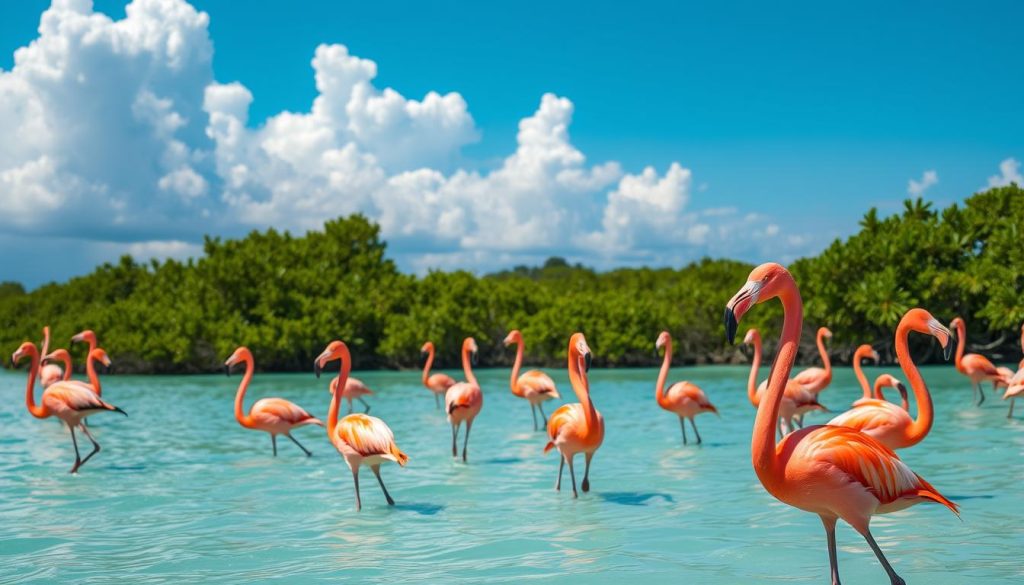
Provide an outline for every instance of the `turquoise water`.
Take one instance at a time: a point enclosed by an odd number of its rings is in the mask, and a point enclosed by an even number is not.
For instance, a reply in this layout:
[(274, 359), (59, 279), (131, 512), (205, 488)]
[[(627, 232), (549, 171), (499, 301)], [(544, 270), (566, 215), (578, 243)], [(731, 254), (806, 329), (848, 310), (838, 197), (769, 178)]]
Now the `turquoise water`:
[[(355, 513), (350, 474), (320, 428), (303, 428), (295, 434), (315, 455), (308, 459), (284, 439), (275, 460), (268, 435), (238, 427), (231, 406), (239, 376), (106, 377), (103, 394), (131, 416), (98, 415), (90, 423), (104, 450), (75, 477), (68, 474), (73, 458), (69, 436), (55, 419), (34, 420), (23, 407), (24, 371), (0, 373), (0, 502), (0, 583), (25, 582), (188, 582), (519, 583), (670, 583), (707, 584), (828, 582), (828, 560), (820, 520), (774, 501), (764, 492), (749, 466), (749, 440), (754, 411), (745, 398), (746, 367), (675, 369), (672, 379), (690, 378), (701, 385), (723, 414), (698, 417), (705, 445), (682, 447), (678, 420), (653, 402), (654, 370), (594, 370), (591, 376), (595, 403), (607, 419), (607, 435), (592, 468), (592, 492), (574, 501), (568, 491), (553, 492), (558, 456), (541, 454), (545, 435), (533, 432), (528, 404), (509, 395), (506, 370), (480, 371), (486, 402), (471, 436), (469, 465), (450, 460), (450, 430), (416, 372), (358, 372), (375, 391), (371, 413), (387, 421), (410, 458), (409, 467), (385, 466), (384, 479), (399, 505), (387, 507), (370, 473), (363, 474), (363, 511)], [(923, 369), (938, 406), (936, 427), (921, 445), (901, 453), (910, 466), (963, 507), (962, 522), (938, 505), (922, 505), (874, 520), (874, 535), (909, 584), (1020, 583), (1024, 577), (1024, 497), (1024, 420), (1005, 420), (1005, 403), (990, 396), (982, 408), (972, 407), (969, 384), (949, 366)], [(305, 374), (256, 376), (247, 403), (261, 396), (285, 396), (323, 417), (328, 407), (327, 381)], [(887, 582), (864, 540), (843, 524), (838, 533), (842, 579), (848, 585)], [(859, 395), (849, 369), (840, 369), (821, 401), (840, 411)], [(551, 371), (564, 396), (572, 396), (564, 371)], [(872, 377), (895, 369), (867, 368)]]

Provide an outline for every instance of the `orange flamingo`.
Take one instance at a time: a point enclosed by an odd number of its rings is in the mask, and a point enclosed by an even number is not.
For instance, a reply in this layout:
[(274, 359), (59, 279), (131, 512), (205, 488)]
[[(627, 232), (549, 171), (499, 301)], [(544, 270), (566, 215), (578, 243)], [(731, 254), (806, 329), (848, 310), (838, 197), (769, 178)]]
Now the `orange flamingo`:
[[(350, 415), (353, 411), (353, 399), (357, 400), (363, 404), (365, 408), (364, 413), (370, 412), (370, 406), (362, 397), (368, 395), (372, 395), (373, 391), (368, 388), (365, 383), (358, 379), (353, 377), (348, 377), (345, 382), (341, 396), (342, 399), (346, 399), (348, 403), (348, 412)], [(340, 377), (337, 376), (331, 380), (329, 390), (333, 396), (336, 391)]]
[[(794, 418), (799, 412), (809, 410), (817, 410), (828, 411), (825, 407), (819, 403), (816, 395), (804, 389), (792, 380), (787, 383), (781, 404), (778, 425), (778, 431), (781, 437), (790, 433), (793, 427)], [(754, 353), (751, 370), (748, 380), (748, 399), (754, 407), (758, 408), (762, 397), (767, 386), (767, 380), (762, 381), (759, 386), (755, 386), (758, 372), (762, 358), (762, 346), (759, 331), (752, 327), (747, 332), (743, 343), (754, 346)]]
[[(917, 367), (909, 358), (908, 338), (911, 331), (934, 331), (934, 336), (952, 338), (952, 333), (922, 309), (912, 309), (904, 315), (897, 328), (895, 338), (897, 354), (901, 356), (900, 365), (913, 390), (918, 412), (917, 420), (911, 419), (907, 410), (881, 399), (861, 400), (856, 407), (832, 419), (830, 425), (853, 428), (871, 436), (893, 450), (911, 447), (924, 439), (930, 431), (934, 420), (932, 399)], [(946, 348), (953, 348), (951, 343)]]
[(356, 510), (361, 510), (361, 502), (358, 476), (360, 467), (364, 465), (370, 467), (376, 477), (388, 504), (393, 506), (395, 503), (386, 488), (380, 474), (380, 466), (385, 461), (394, 461), (404, 468), (409, 457), (397, 447), (391, 430), (381, 419), (361, 413), (350, 414), (338, 421), (341, 393), (336, 390), (347, 380), (351, 365), (350, 353), (345, 343), (337, 340), (331, 342), (315, 360), (314, 370), (318, 379), (325, 364), (335, 360), (340, 360), (339, 384), (333, 384), (333, 393), (328, 413), (327, 434), (332, 443), (342, 456), (352, 473), (355, 487)]
[(463, 463), (467, 461), (468, 440), (474, 419), (482, 409), (483, 400), (482, 391), (472, 370), (471, 362), (475, 363), (478, 347), (473, 337), (466, 337), (462, 345), (462, 363), (466, 381), (456, 383), (449, 388), (445, 396), (445, 402), (447, 417), (452, 429), (452, 456), (457, 458), (457, 437), (460, 425), (464, 422), (466, 426), (462, 456)]
[[(893, 512), (926, 501), (939, 502), (958, 514), (957, 506), (909, 468), (894, 452), (872, 437), (850, 428), (825, 425), (806, 427), (787, 436), (776, 445), (775, 426), (787, 381), (797, 352), (802, 324), (802, 303), (796, 283), (786, 269), (776, 263), (767, 263), (753, 269), (747, 282), (728, 303), (725, 312), (725, 329), (730, 343), (734, 338), (739, 319), (755, 304), (779, 297), (783, 307), (783, 329), (775, 362), (769, 375), (768, 389), (758, 408), (751, 445), (753, 467), (761, 483), (772, 496), (789, 505), (819, 515), (826, 532), (832, 580), (833, 585), (839, 585), (835, 532), (836, 520), (843, 519), (863, 536), (886, 571), (893, 585), (905, 585), (887, 560), (870, 532), (869, 525), (872, 515)], [(943, 328), (934, 327), (932, 322), (916, 318), (910, 325), (912, 329), (938, 337), (944, 347), (951, 342)], [(901, 364), (911, 362), (905, 346), (897, 349)]]
[(546, 454), (555, 447), (561, 455), (558, 476), (555, 487), (556, 491), (560, 491), (562, 475), (565, 464), (569, 466), (574, 498), (578, 497), (575, 480), (573, 459), (576, 454), (582, 452), (585, 458), (585, 472), (581, 487), (583, 492), (589, 492), (589, 470), (593, 456), (603, 441), (605, 427), (603, 417), (592, 403), (587, 376), (592, 360), (591, 352), (582, 333), (576, 333), (570, 338), (568, 352), (568, 369), (570, 383), (580, 402), (563, 405), (554, 411), (548, 422), (547, 428), (550, 440), (543, 449)]
[(955, 365), (959, 372), (970, 379), (974, 394), (980, 396), (977, 403), (978, 407), (985, 401), (984, 393), (980, 387), (981, 382), (988, 380), (993, 382), (993, 388), (997, 388), (1000, 381), (1004, 380), (1003, 376), (991, 362), (990, 360), (979, 354), (972, 353), (964, 355), (966, 344), (966, 328), (965, 321), (960, 317), (955, 317), (950, 326), (955, 329), (958, 343), (956, 352)]
[(422, 384), (434, 394), (436, 407), (440, 409), (440, 399), (456, 381), (451, 377), (444, 373), (429, 374), (434, 361), (435, 355), (435, 345), (430, 341), (426, 341), (421, 349), (421, 353), (427, 354), (427, 358), (422, 375)]
[(687, 381), (677, 382), (670, 387), (666, 393), (664, 389), (669, 372), (672, 353), (672, 340), (670, 334), (666, 331), (662, 331), (656, 341), (656, 349), (664, 348), (664, 357), (657, 381), (656, 388), (656, 401), (661, 408), (678, 416), (682, 432), (683, 445), (687, 445), (687, 440), (684, 420), (689, 420), (697, 439), (697, 444), (701, 444), (702, 440), (693, 418), (699, 414), (709, 412), (717, 415), (718, 411), (698, 386)]
[[(1009, 399), (1010, 401), (1007, 418), (1013, 418), (1014, 398), (1024, 396), (1024, 358), (1019, 362), (1017, 371), (1006, 383), (1007, 388), (1002, 398), (1005, 400)], [(1021, 343), (1022, 353), (1024, 353), (1024, 324), (1022, 324), (1021, 331)]]
[(66, 364), (64, 372), (55, 364), (47, 363), (47, 356), (49, 355), (50, 335), (50, 326), (43, 326), (43, 339), (40, 354), (42, 356), (42, 364), (40, 374), (40, 383), (44, 389), (62, 378), (66, 380), (70, 378), (70, 366)]
[[(102, 400), (92, 391), (83, 385), (62, 381), (54, 382), (43, 392), (40, 405), (36, 405), (34, 397), (34, 384), (40, 369), (40, 356), (35, 345), (25, 341), (12, 356), (12, 363), (17, 364), (26, 355), (31, 358), (26, 395), (26, 405), (30, 414), (39, 419), (55, 416), (63, 421), (70, 430), (76, 457), (70, 473), (74, 474), (82, 466), (102, 449), (84, 424), (86, 418), (99, 412), (112, 411), (128, 416), (123, 410)], [(75, 432), (76, 426), (83, 432), (93, 445), (93, 449), (83, 460), (79, 452)], [(109, 366), (110, 359), (102, 349), (96, 349), (91, 356)]]
[(225, 362), (225, 374), (230, 375), (231, 367), (239, 363), (245, 363), (245, 372), (237, 390), (234, 407), (236, 420), (244, 427), (269, 433), (272, 440), (273, 455), (277, 457), (276, 436), (280, 434), (286, 436), (308, 456), (313, 454), (292, 436), (291, 431), (297, 427), (310, 424), (323, 426), (322, 422), (300, 407), (290, 401), (280, 398), (262, 398), (254, 403), (247, 414), (244, 412), (243, 405), (245, 394), (254, 374), (254, 357), (247, 347), (238, 347)]
[(510, 379), (510, 388), (513, 395), (527, 400), (531, 406), (531, 413), (533, 417), (534, 431), (538, 430), (536, 411), (539, 410), (545, 428), (548, 422), (542, 408), (543, 402), (560, 397), (554, 382), (550, 376), (539, 370), (531, 370), (519, 375), (522, 364), (525, 349), (522, 335), (519, 330), (512, 330), (503, 341), (505, 346), (517, 344), (516, 356)]

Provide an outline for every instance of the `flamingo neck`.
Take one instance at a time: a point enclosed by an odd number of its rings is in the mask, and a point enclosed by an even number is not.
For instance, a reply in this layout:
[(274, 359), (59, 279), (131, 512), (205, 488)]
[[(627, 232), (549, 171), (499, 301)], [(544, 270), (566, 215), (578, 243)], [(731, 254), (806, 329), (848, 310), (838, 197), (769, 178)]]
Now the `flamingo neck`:
[(40, 362), (40, 358), (39, 354), (34, 346), (32, 346), (30, 352), (31, 359), (27, 384), (26, 389), (26, 405), (29, 412), (36, 418), (47, 418), (50, 414), (48, 410), (44, 405), (36, 405), (34, 397), (34, 386), (39, 370)]
[(70, 353), (66, 350), (62, 350), (60, 357), (64, 365), (63, 380), (66, 381), (71, 379), (72, 373), (72, 361)]
[[(871, 389), (867, 378), (862, 369), (862, 360), (867, 357), (868, 352), (858, 349), (853, 356), (853, 364), (852, 366), (856, 377), (862, 389), (862, 398), (867, 399), (872, 397)], [(878, 390), (878, 387), (876, 383), (875, 393), (877, 394)]]
[(666, 398), (664, 392), (670, 368), (672, 352), (672, 343), (671, 338), (667, 338), (664, 347), (664, 356), (657, 380), (656, 391), (656, 400), (658, 404), (664, 407), (666, 404)]
[(574, 347), (569, 354), (569, 364), (568, 368), (570, 383), (584, 411), (586, 424), (589, 429), (595, 429), (597, 425), (597, 412), (591, 400), (589, 392), (589, 383), (585, 372), (583, 372), (580, 364), (582, 360), (577, 350)]
[[(351, 366), (351, 362), (350, 355), (346, 347), (342, 352), (339, 374), (332, 398), (328, 413), (327, 430), (330, 437), (334, 437), (338, 422), (340, 403), (340, 397), (344, 390), (345, 385), (349, 377)], [(431, 357), (433, 354), (433, 349), (431, 349)]]
[(757, 395), (757, 377), (762, 359), (762, 344), (759, 332), (754, 331), (753, 336), (754, 354), (750, 373), (748, 379), (747, 389), (748, 399), (755, 408), (759, 406), (759, 398)]
[(783, 288), (779, 296), (784, 312), (782, 331), (774, 362), (770, 372), (766, 391), (761, 398), (754, 424), (751, 449), (753, 466), (761, 482), (770, 492), (781, 480), (776, 449), (776, 429), (781, 403), (798, 349), (802, 326), (802, 303), (798, 288), (795, 282), (790, 279), (782, 283)]
[[(964, 321), (961, 319), (957, 321), (956, 331), (957, 333), (957, 348), (955, 356), (955, 366), (957, 370), (963, 373), (962, 359), (965, 351), (966, 339), (966, 326)], [(1024, 343), (1024, 339), (1022, 339), (1022, 343)]]
[(101, 396), (101, 385), (95, 366), (95, 359), (91, 352), (87, 360), (86, 370), (88, 378), (97, 396)]
[(818, 351), (823, 363), (823, 367), (825, 371), (825, 378), (830, 381), (832, 376), (831, 361), (824, 343), (824, 332), (819, 330), (816, 341)]
[(468, 347), (463, 347), (462, 354), (462, 364), (467, 383), (478, 386), (477, 380), (472, 370), (470, 354), (471, 353)]
[(517, 396), (523, 396), (523, 393), (519, 387), (518, 380), (524, 354), (524, 343), (522, 338), (517, 338), (516, 343), (517, 347), (516, 352), (516, 356), (510, 378), (510, 388), (512, 393)]
[(246, 414), (243, 408), (244, 397), (253, 375), (254, 371), (254, 362), (251, 356), (246, 356), (244, 360), (246, 366), (244, 375), (240, 383), (236, 394), (234, 407), (236, 420), (244, 427), (252, 428), (252, 421), (248, 414)]
[(435, 350), (433, 345), (431, 344), (428, 349), (428, 356), (422, 372), (422, 383), (424, 386), (428, 386), (428, 382), (430, 371), (432, 367), (434, 361), (435, 355)]
[(910, 354), (908, 339), (911, 330), (909, 324), (902, 322), (897, 328), (895, 341), (897, 357), (903, 372), (912, 389), (917, 406), (917, 417), (905, 431), (905, 437), (909, 442), (909, 446), (920, 442), (929, 432), (933, 423), (933, 408), (931, 396), (917, 367), (914, 363)]

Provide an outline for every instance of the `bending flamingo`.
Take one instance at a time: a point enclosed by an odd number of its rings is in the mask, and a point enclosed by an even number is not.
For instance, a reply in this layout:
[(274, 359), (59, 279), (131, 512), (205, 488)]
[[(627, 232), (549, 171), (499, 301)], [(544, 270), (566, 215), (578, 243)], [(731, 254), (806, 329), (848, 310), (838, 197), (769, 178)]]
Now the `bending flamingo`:
[[(790, 433), (793, 427), (794, 419), (799, 412), (809, 410), (817, 410), (828, 411), (825, 407), (819, 403), (816, 395), (806, 390), (792, 380), (788, 380), (779, 411), (779, 417), (777, 425), (780, 436), (784, 436)], [(767, 380), (762, 381), (759, 386), (755, 386), (758, 372), (762, 358), (762, 346), (759, 331), (754, 328), (750, 328), (745, 336), (744, 343), (754, 347), (754, 353), (751, 370), (748, 380), (748, 400), (757, 409), (767, 386)]]
[(230, 375), (231, 367), (239, 363), (245, 363), (245, 372), (237, 390), (234, 407), (236, 420), (244, 427), (269, 433), (272, 440), (273, 455), (277, 457), (276, 436), (280, 434), (286, 436), (308, 456), (313, 454), (292, 436), (291, 431), (297, 427), (310, 424), (323, 426), (322, 422), (300, 407), (290, 401), (280, 398), (262, 398), (254, 403), (247, 414), (244, 412), (243, 405), (245, 394), (254, 374), (254, 360), (249, 348), (239, 346), (225, 362), (225, 374)]
[(993, 389), (1004, 377), (990, 361), (980, 354), (971, 353), (964, 355), (966, 344), (966, 328), (965, 321), (960, 317), (955, 317), (950, 326), (955, 329), (957, 338), (957, 346), (955, 364), (957, 370), (962, 374), (970, 379), (974, 393), (979, 396), (977, 405), (981, 405), (985, 398), (984, 393), (980, 387), (981, 382), (988, 380), (993, 382)]
[(429, 374), (434, 361), (435, 355), (435, 345), (430, 341), (426, 341), (421, 349), (421, 353), (426, 353), (427, 357), (422, 374), (422, 384), (434, 394), (436, 407), (440, 409), (440, 399), (456, 381), (451, 377), (444, 373)]
[(49, 355), (50, 335), (50, 326), (43, 326), (43, 337), (40, 354), (42, 357), (42, 363), (40, 373), (40, 383), (44, 389), (62, 378), (66, 380), (70, 378), (70, 361), (66, 365), (64, 371), (55, 364), (47, 363), (47, 356)]
[[(353, 411), (353, 399), (357, 400), (363, 404), (365, 408), (364, 413), (370, 412), (370, 406), (363, 398), (363, 396), (372, 395), (373, 391), (368, 388), (365, 383), (358, 379), (353, 377), (348, 377), (345, 382), (341, 396), (342, 399), (346, 399), (348, 403), (348, 412), (350, 415)], [(333, 396), (336, 391), (340, 377), (337, 376), (330, 381), (329, 390)]]
[[(934, 420), (932, 399), (920, 373), (910, 356), (908, 341), (910, 331), (932, 331), (937, 338), (951, 339), (952, 333), (923, 309), (912, 309), (904, 315), (897, 328), (895, 336), (895, 344), (901, 368), (911, 385), (917, 405), (918, 417), (912, 420), (907, 410), (881, 399), (862, 400), (858, 406), (832, 419), (830, 425), (849, 427), (870, 435), (892, 450), (910, 447), (922, 441), (930, 431)], [(952, 343), (946, 345), (947, 351), (952, 349)]]
[(348, 415), (338, 421), (341, 394), (336, 390), (348, 377), (351, 365), (350, 353), (343, 341), (332, 341), (315, 361), (314, 370), (317, 378), (325, 364), (335, 360), (340, 360), (340, 372), (338, 378), (342, 382), (333, 385), (334, 390), (328, 413), (327, 431), (329, 439), (342, 456), (352, 473), (355, 487), (356, 510), (361, 510), (361, 502), (358, 476), (360, 467), (364, 465), (370, 467), (376, 477), (388, 504), (395, 505), (394, 501), (388, 492), (380, 475), (380, 467), (383, 461), (393, 461), (404, 467), (409, 457), (399, 449), (395, 443), (392, 431), (381, 419), (360, 413)]
[(589, 470), (593, 456), (603, 442), (605, 426), (603, 418), (591, 401), (587, 376), (592, 359), (590, 350), (582, 333), (576, 333), (570, 338), (568, 352), (568, 369), (570, 383), (580, 402), (563, 405), (554, 411), (548, 422), (547, 429), (550, 440), (544, 448), (544, 453), (548, 453), (553, 447), (559, 451), (561, 458), (555, 489), (560, 490), (563, 468), (568, 462), (574, 498), (578, 497), (576, 486), (573, 461), (575, 454), (582, 452), (585, 458), (585, 472), (581, 487), (584, 492), (590, 491)]
[(656, 341), (656, 349), (664, 348), (664, 357), (657, 381), (656, 388), (656, 401), (661, 408), (678, 416), (682, 432), (683, 445), (687, 445), (687, 440), (684, 420), (689, 420), (697, 439), (697, 444), (701, 444), (702, 440), (693, 418), (699, 414), (709, 412), (717, 415), (718, 411), (698, 386), (687, 381), (677, 382), (670, 387), (666, 393), (664, 389), (669, 372), (672, 353), (672, 342), (670, 334), (666, 331), (662, 331)]
[(514, 396), (526, 399), (531, 404), (531, 413), (533, 417), (534, 431), (538, 430), (536, 411), (539, 410), (545, 428), (548, 422), (542, 408), (543, 402), (560, 397), (554, 382), (546, 373), (538, 370), (531, 370), (519, 375), (524, 355), (524, 344), (521, 332), (517, 330), (512, 330), (503, 341), (505, 346), (517, 344), (516, 356), (510, 379), (510, 388)]
[[(725, 326), (728, 339), (733, 340), (739, 319), (754, 305), (775, 298), (780, 298), (784, 312), (782, 336), (766, 393), (758, 408), (751, 446), (753, 467), (761, 483), (772, 496), (789, 505), (819, 515), (826, 532), (833, 585), (839, 584), (835, 534), (836, 521), (841, 518), (861, 534), (874, 552), (894, 585), (905, 585), (887, 560), (872, 535), (869, 526), (872, 515), (897, 511), (925, 501), (939, 502), (958, 514), (957, 506), (909, 468), (894, 452), (870, 436), (849, 428), (826, 425), (808, 427), (792, 433), (776, 445), (774, 428), (783, 394), (797, 352), (802, 324), (802, 303), (796, 283), (786, 269), (776, 263), (767, 263), (753, 269), (747, 282), (728, 303), (725, 312)], [(918, 317), (910, 325), (911, 329), (936, 336), (944, 347), (951, 343), (944, 329)], [(898, 355), (904, 365), (911, 360), (904, 346)]]
[(449, 388), (445, 396), (445, 402), (447, 417), (452, 429), (452, 456), (457, 458), (457, 437), (459, 429), (462, 423), (466, 424), (462, 457), (463, 462), (467, 462), (467, 455), (468, 441), (473, 422), (482, 408), (483, 400), (482, 391), (472, 370), (471, 362), (475, 363), (478, 347), (473, 337), (467, 337), (464, 341), (462, 347), (462, 363), (466, 381), (456, 383)]
[[(69, 472), (73, 474), (102, 449), (84, 424), (86, 418), (99, 412), (112, 411), (128, 416), (123, 410), (104, 401), (89, 389), (79, 384), (62, 381), (54, 382), (43, 392), (40, 405), (36, 405), (34, 397), (34, 384), (40, 369), (40, 358), (36, 345), (26, 341), (12, 356), (12, 361), (15, 365), (26, 355), (31, 358), (26, 395), (26, 405), (30, 414), (39, 419), (55, 416), (63, 421), (69, 427), (76, 456), (74, 465)], [(93, 450), (83, 459), (79, 453), (75, 431), (76, 427), (82, 431), (93, 445)], [(108, 366), (111, 360), (102, 349), (97, 349), (94, 353), (98, 359)]]

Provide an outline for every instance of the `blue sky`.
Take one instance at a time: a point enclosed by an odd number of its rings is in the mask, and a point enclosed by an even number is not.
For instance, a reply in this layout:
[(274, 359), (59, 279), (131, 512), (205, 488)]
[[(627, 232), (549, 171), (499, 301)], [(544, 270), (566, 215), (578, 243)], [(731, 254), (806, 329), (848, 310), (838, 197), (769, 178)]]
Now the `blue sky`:
[[(613, 5), (578, 2), (457, 3), (453, 2), (240, 2), (193, 0), (192, 6), (209, 14), (212, 78), (220, 83), (239, 82), (252, 94), (246, 126), (254, 131), (283, 111), (307, 113), (317, 93), (310, 62), (318, 45), (339, 43), (352, 55), (377, 62), (376, 89), (391, 87), (408, 100), (421, 100), (427, 92), (457, 92), (465, 102), (475, 139), (453, 138), (450, 156), (432, 165), (448, 177), (459, 169), (488, 173), (517, 149), (517, 125), (536, 111), (543, 93), (571, 99), (571, 144), (593, 165), (616, 160), (621, 171), (582, 196), (587, 206), (609, 205), (622, 176), (639, 175), (650, 165), (661, 179), (675, 161), (693, 175), (676, 219), (691, 227), (702, 210), (734, 207), (734, 215), (757, 214), (750, 222), (707, 223), (711, 234), (720, 229), (744, 232), (768, 224), (796, 237), (787, 244), (732, 245), (729, 237), (690, 235), (664, 241), (644, 241), (644, 212), (622, 202), (613, 215), (630, 214), (635, 232), (610, 234), (597, 208), (572, 225), (555, 228), (580, 232), (580, 238), (554, 239), (536, 247), (498, 246), (498, 263), (524, 261), (559, 252), (601, 266), (642, 262), (673, 264), (708, 253), (759, 261), (765, 252), (788, 258), (817, 251), (832, 238), (850, 233), (868, 206), (894, 211), (908, 192), (908, 181), (932, 169), (939, 180), (924, 195), (945, 205), (984, 187), (1006, 158), (1024, 159), (1024, 71), (1019, 34), (1024, 8), (1020, 3), (864, 3), (854, 7), (794, 1), (780, 7), (754, 2), (684, 4), (641, 2)], [(162, 233), (153, 247), (121, 227), (109, 226), (110, 237), (82, 243), (95, 249), (61, 265), (38, 259), (4, 262), (0, 277), (33, 284), (90, 270), (91, 262), (124, 251), (178, 255), (194, 250), (195, 233)], [(395, 254), (407, 270), (463, 265), (482, 271), (493, 267), (467, 251), (479, 238), (439, 242), (392, 227)], [(25, 1), (0, 7), (0, 69), (11, 71), (14, 50), (36, 39), (40, 15), (49, 2)], [(43, 229), (25, 219), (11, 232), (75, 245), (83, 226)], [(241, 225), (199, 222), (203, 231), (242, 232), (245, 228), (280, 224), (282, 216), (256, 214)], [(116, 20), (125, 18), (124, 2), (99, 1), (94, 8)], [(222, 176), (209, 171), (202, 197), (220, 198)], [(412, 157), (385, 168), (387, 175), (416, 168), (421, 162)], [(557, 195), (551, 209), (560, 209), (573, 199)], [(652, 251), (672, 246), (678, 250), (669, 256)], [(312, 222), (282, 225), (300, 231)], [(192, 165), (204, 177), (203, 163)]]

